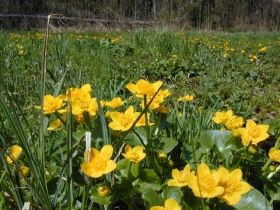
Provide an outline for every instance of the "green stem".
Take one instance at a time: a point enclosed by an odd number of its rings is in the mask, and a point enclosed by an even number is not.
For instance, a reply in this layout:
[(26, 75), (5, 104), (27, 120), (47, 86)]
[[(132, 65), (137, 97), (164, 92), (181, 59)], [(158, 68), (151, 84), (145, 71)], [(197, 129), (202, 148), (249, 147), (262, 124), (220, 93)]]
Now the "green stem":
[(146, 131), (147, 145), (150, 149), (151, 144), (150, 137), (150, 131), (148, 119), (148, 112), (147, 99), (147, 95), (144, 95), (144, 102), (145, 114), (144, 112), (145, 118), (145, 123), (146, 127), (145, 125)]
[[(69, 91), (67, 105), (67, 144), (67, 154), (68, 156), (71, 152), (72, 146), (72, 112), (71, 95), (71, 91)], [(69, 161), (67, 169), (67, 193), (69, 209), (72, 209), (73, 201), (73, 188), (72, 169), (72, 158), (70, 158)]]
[(130, 173), (132, 165), (132, 162), (130, 160), (128, 171), (128, 180), (131, 176), (131, 173)]
[[(191, 144), (193, 157), (194, 159), (194, 164), (196, 169), (197, 179), (199, 187), (199, 191), (200, 195), (202, 195), (201, 190), (200, 182), (199, 177), (197, 173), (197, 160), (195, 152), (195, 144), (193, 139), (193, 135), (190, 135), (189, 133), (189, 141)], [(205, 204), (203, 198), (201, 198), (200, 201), (201, 201), (202, 209), (204, 210), (205, 208)], [(190, 128), (192, 132), (192, 130), (194, 129)]]

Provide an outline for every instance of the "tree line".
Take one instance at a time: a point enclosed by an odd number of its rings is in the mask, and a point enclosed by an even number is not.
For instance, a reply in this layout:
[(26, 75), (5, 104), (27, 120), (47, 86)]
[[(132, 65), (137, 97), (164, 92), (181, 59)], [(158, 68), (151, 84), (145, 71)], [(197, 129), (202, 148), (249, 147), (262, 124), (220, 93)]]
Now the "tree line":
[(279, 30), (280, 24), (280, 0), (55, 0), (0, 0), (0, 12), (2, 15), (0, 18), (0, 24), (2, 28), (31, 27), (36, 27), (41, 25), (43, 21), (36, 18), (24, 17), (26, 18), (4, 16), (10, 14), (15, 14), (20, 15), (24, 14), (33, 15), (47, 15), (53, 13), (58, 13), (68, 17), (75, 17), (81, 21), (72, 24), (87, 24), (81, 22), (87, 18), (107, 20), (109, 24), (111, 20), (117, 20), (127, 21), (152, 21), (156, 24), (172, 25), (182, 28), (190, 28), (225, 29), (238, 28), (246, 30), (251, 27), (256, 28), (265, 28), (271, 30)]

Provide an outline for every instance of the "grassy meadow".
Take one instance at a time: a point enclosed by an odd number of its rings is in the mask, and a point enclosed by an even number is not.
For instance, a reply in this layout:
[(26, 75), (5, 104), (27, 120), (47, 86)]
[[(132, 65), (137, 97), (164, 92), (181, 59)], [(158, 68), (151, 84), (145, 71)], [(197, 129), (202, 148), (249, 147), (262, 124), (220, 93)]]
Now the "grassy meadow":
[(161, 209), (217, 209), (278, 209), (280, 204), (280, 34), (275, 32), (250, 33), (178, 32), (165, 32), (143, 31), (115, 33), (96, 33), (50, 32), (48, 43), (43, 32), (2, 32), (0, 34), (0, 190), (0, 209), (21, 209), (24, 204), (30, 204), (30, 209)]

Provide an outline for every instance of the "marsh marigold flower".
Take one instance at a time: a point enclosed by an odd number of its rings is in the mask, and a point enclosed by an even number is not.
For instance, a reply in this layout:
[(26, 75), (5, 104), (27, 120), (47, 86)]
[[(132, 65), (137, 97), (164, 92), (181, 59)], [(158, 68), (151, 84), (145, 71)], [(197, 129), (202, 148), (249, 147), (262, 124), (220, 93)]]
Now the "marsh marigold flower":
[(267, 132), (269, 128), (269, 125), (257, 125), (254, 121), (254, 120), (249, 119), (251, 120), (247, 120), (246, 127), (247, 128), (239, 128), (238, 131), (240, 133), (243, 145), (249, 145), (251, 141), (252, 145), (256, 145), (260, 142), (266, 140), (269, 136), (269, 134)]
[(193, 101), (194, 97), (193, 95), (187, 95), (179, 97), (178, 101), (185, 102), (189, 102)]
[(63, 122), (59, 119), (55, 119), (57, 120), (52, 121), (48, 127), (47, 129), (48, 131), (52, 131), (60, 129), (63, 125)]
[(213, 198), (219, 196), (224, 193), (224, 188), (218, 185), (218, 181), (219, 181), (218, 177), (214, 174), (212, 174), (209, 168), (205, 163), (202, 163), (198, 166), (196, 176), (190, 176), (189, 181), (189, 186), (196, 197), (209, 198)]
[[(141, 117), (137, 122), (135, 126), (138, 127), (146, 126), (146, 124), (145, 115), (142, 115)], [(150, 122), (150, 115), (151, 114), (147, 113), (147, 120), (148, 126), (154, 125), (154, 123)]]
[(218, 185), (224, 188), (224, 192), (220, 195), (217, 197), (219, 197), (226, 201), (227, 204), (232, 206), (236, 204), (240, 201), (241, 197), (241, 195), (246, 193), (250, 191), (251, 187), (247, 182), (243, 181), (242, 180), (242, 172), (240, 169), (236, 169), (230, 172), (225, 168), (224, 167), (220, 167), (215, 173), (214, 171), (214, 175), (218, 177)]
[(258, 52), (262, 53), (266, 53), (268, 51), (268, 47), (263, 47), (259, 49)]
[(84, 98), (81, 100), (76, 100), (72, 102), (72, 114), (75, 115), (83, 115), (84, 112), (86, 112), (90, 115), (88, 116), (95, 116), (98, 110), (98, 104), (96, 98)]
[(153, 83), (149, 83), (148, 81), (141, 79), (136, 83), (137, 84), (131, 83), (127, 84), (126, 87), (130, 92), (134, 94), (138, 97), (143, 97), (145, 94), (148, 98), (148, 96), (152, 96), (156, 93), (163, 83), (162, 81), (158, 81)]
[[(79, 123), (83, 123), (84, 122), (83, 115), (86, 111), (88, 113), (90, 117), (94, 117), (96, 114), (98, 110), (98, 105), (97, 100), (96, 98), (92, 98), (91, 95), (92, 90), (90, 84), (86, 84), (79, 88), (69, 88), (66, 93), (66, 95), (61, 96), (65, 102), (69, 99), (71, 100), (72, 108), (72, 113), (76, 118)], [(67, 108), (59, 110), (60, 113), (64, 113), (67, 112)]]
[(155, 206), (150, 208), (150, 210), (180, 210), (182, 209), (180, 205), (179, 205), (175, 199), (171, 198), (170, 198), (166, 200), (164, 206)]
[(14, 161), (16, 161), (18, 159), (22, 152), (22, 147), (21, 147), (17, 145), (12, 145), (9, 152), (9, 155), (6, 156), (6, 161), (10, 164), (14, 163)]
[[(46, 95), (44, 96), (44, 100), (43, 113), (46, 114), (51, 114), (55, 112), (64, 106), (64, 103), (62, 98), (60, 97), (62, 96), (55, 97), (51, 95)], [(41, 106), (35, 106), (36, 108), (41, 109)]]
[(233, 135), (233, 136), (237, 136), (239, 135), (238, 130), (238, 128), (242, 127), (243, 123), (244, 123), (243, 118), (244, 117), (238, 116), (234, 116), (228, 120), (225, 124), (226, 128), (230, 130), (231, 130), (231, 131)]
[[(129, 106), (129, 107), (124, 113), (118, 112), (109, 112), (109, 116), (110, 116), (112, 120), (113, 121), (109, 123), (109, 127), (114, 130), (125, 131), (129, 130), (133, 124), (140, 114), (140, 112), (134, 112), (134, 110), (133, 106)], [(145, 116), (143, 115), (136, 124), (137, 127), (144, 126), (145, 124)], [(152, 125), (154, 123), (150, 123), (149, 120), (149, 114), (148, 117), (148, 125)]]
[(146, 154), (144, 152), (144, 147), (142, 146), (136, 146), (132, 148), (130, 145), (126, 145), (125, 149), (125, 153), (122, 153), (123, 156), (130, 161), (134, 163), (138, 163), (146, 157)]
[[(151, 100), (153, 98), (152, 102), (151, 103), (149, 106), (149, 108), (153, 110), (157, 109), (161, 106), (160, 104), (164, 102), (165, 98), (170, 96), (171, 94), (169, 90), (167, 89), (165, 90), (160, 90), (158, 93), (154, 98), (151, 96), (149, 97), (147, 97), (147, 104), (149, 104)], [(144, 106), (144, 100), (143, 99), (140, 105), (142, 108), (146, 108)]]
[(110, 101), (108, 101), (104, 102), (104, 105), (109, 108), (117, 108), (123, 105), (124, 103), (120, 97), (115, 97), (117, 98), (114, 98)]
[(177, 169), (173, 169), (172, 172), (172, 179), (170, 179), (167, 183), (168, 186), (172, 186), (181, 187), (188, 186), (189, 184), (190, 176), (194, 176), (193, 173), (191, 173), (189, 164), (188, 166), (187, 164), (182, 171), (180, 171)]
[(231, 110), (227, 110), (229, 111), (216, 112), (214, 116), (213, 115), (212, 119), (216, 124), (220, 124), (225, 123), (233, 117), (233, 111)]
[(30, 170), (29, 167), (28, 167), (24, 165), (23, 165), (21, 166), (20, 167), (20, 172), (24, 178), (25, 177), (28, 175), (28, 174)]
[(140, 113), (138, 112), (134, 112), (134, 110), (133, 106), (129, 106), (129, 107), (124, 113), (118, 112), (110, 112), (109, 114), (112, 120), (113, 121), (109, 123), (109, 127), (114, 130), (125, 131), (129, 130)]
[[(116, 167), (116, 165), (115, 161), (111, 160), (111, 159), (113, 152), (113, 147), (110, 145), (104, 145), (100, 151), (100, 153), (97, 149), (93, 148), (92, 148), (89, 155), (89, 160), (87, 163), (86, 161), (82, 163), (81, 168), (82, 172), (87, 176), (94, 178), (98, 178), (113, 171)], [(85, 151), (84, 157), (85, 161), (87, 157), (87, 154)]]
[(268, 154), (269, 158), (274, 161), (277, 162), (279, 162), (280, 164), (280, 149), (272, 148), (271, 148)]

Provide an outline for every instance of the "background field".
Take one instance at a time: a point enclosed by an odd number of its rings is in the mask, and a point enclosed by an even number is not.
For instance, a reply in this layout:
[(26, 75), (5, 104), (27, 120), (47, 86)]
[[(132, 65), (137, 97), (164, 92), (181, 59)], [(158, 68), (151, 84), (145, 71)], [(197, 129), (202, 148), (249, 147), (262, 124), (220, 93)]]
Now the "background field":
[[(64, 90), (70, 86), (79, 86), (85, 83), (95, 84), (102, 97), (110, 98), (117, 94), (127, 94), (124, 92), (118, 93), (122, 86), (129, 81), (135, 81), (142, 77), (153, 81), (161, 79), (171, 86), (171, 91), (176, 95), (191, 93), (195, 95), (197, 103), (210, 107), (214, 105), (218, 108), (230, 107), (240, 114), (247, 116), (254, 116), (259, 119), (274, 117), (279, 110), (280, 53), (280, 37), (278, 33), (203, 33), (193, 32), (183, 33), (140, 31), (139, 32), (121, 33), (52, 33), (50, 39), (48, 57), (47, 93), (51, 94)], [(25, 111), (33, 112), (34, 105), (39, 103), (39, 83), (44, 35), (40, 32), (12, 33), (2, 32), (0, 38), (0, 62), (2, 85), (4, 85), (11, 91)]]

